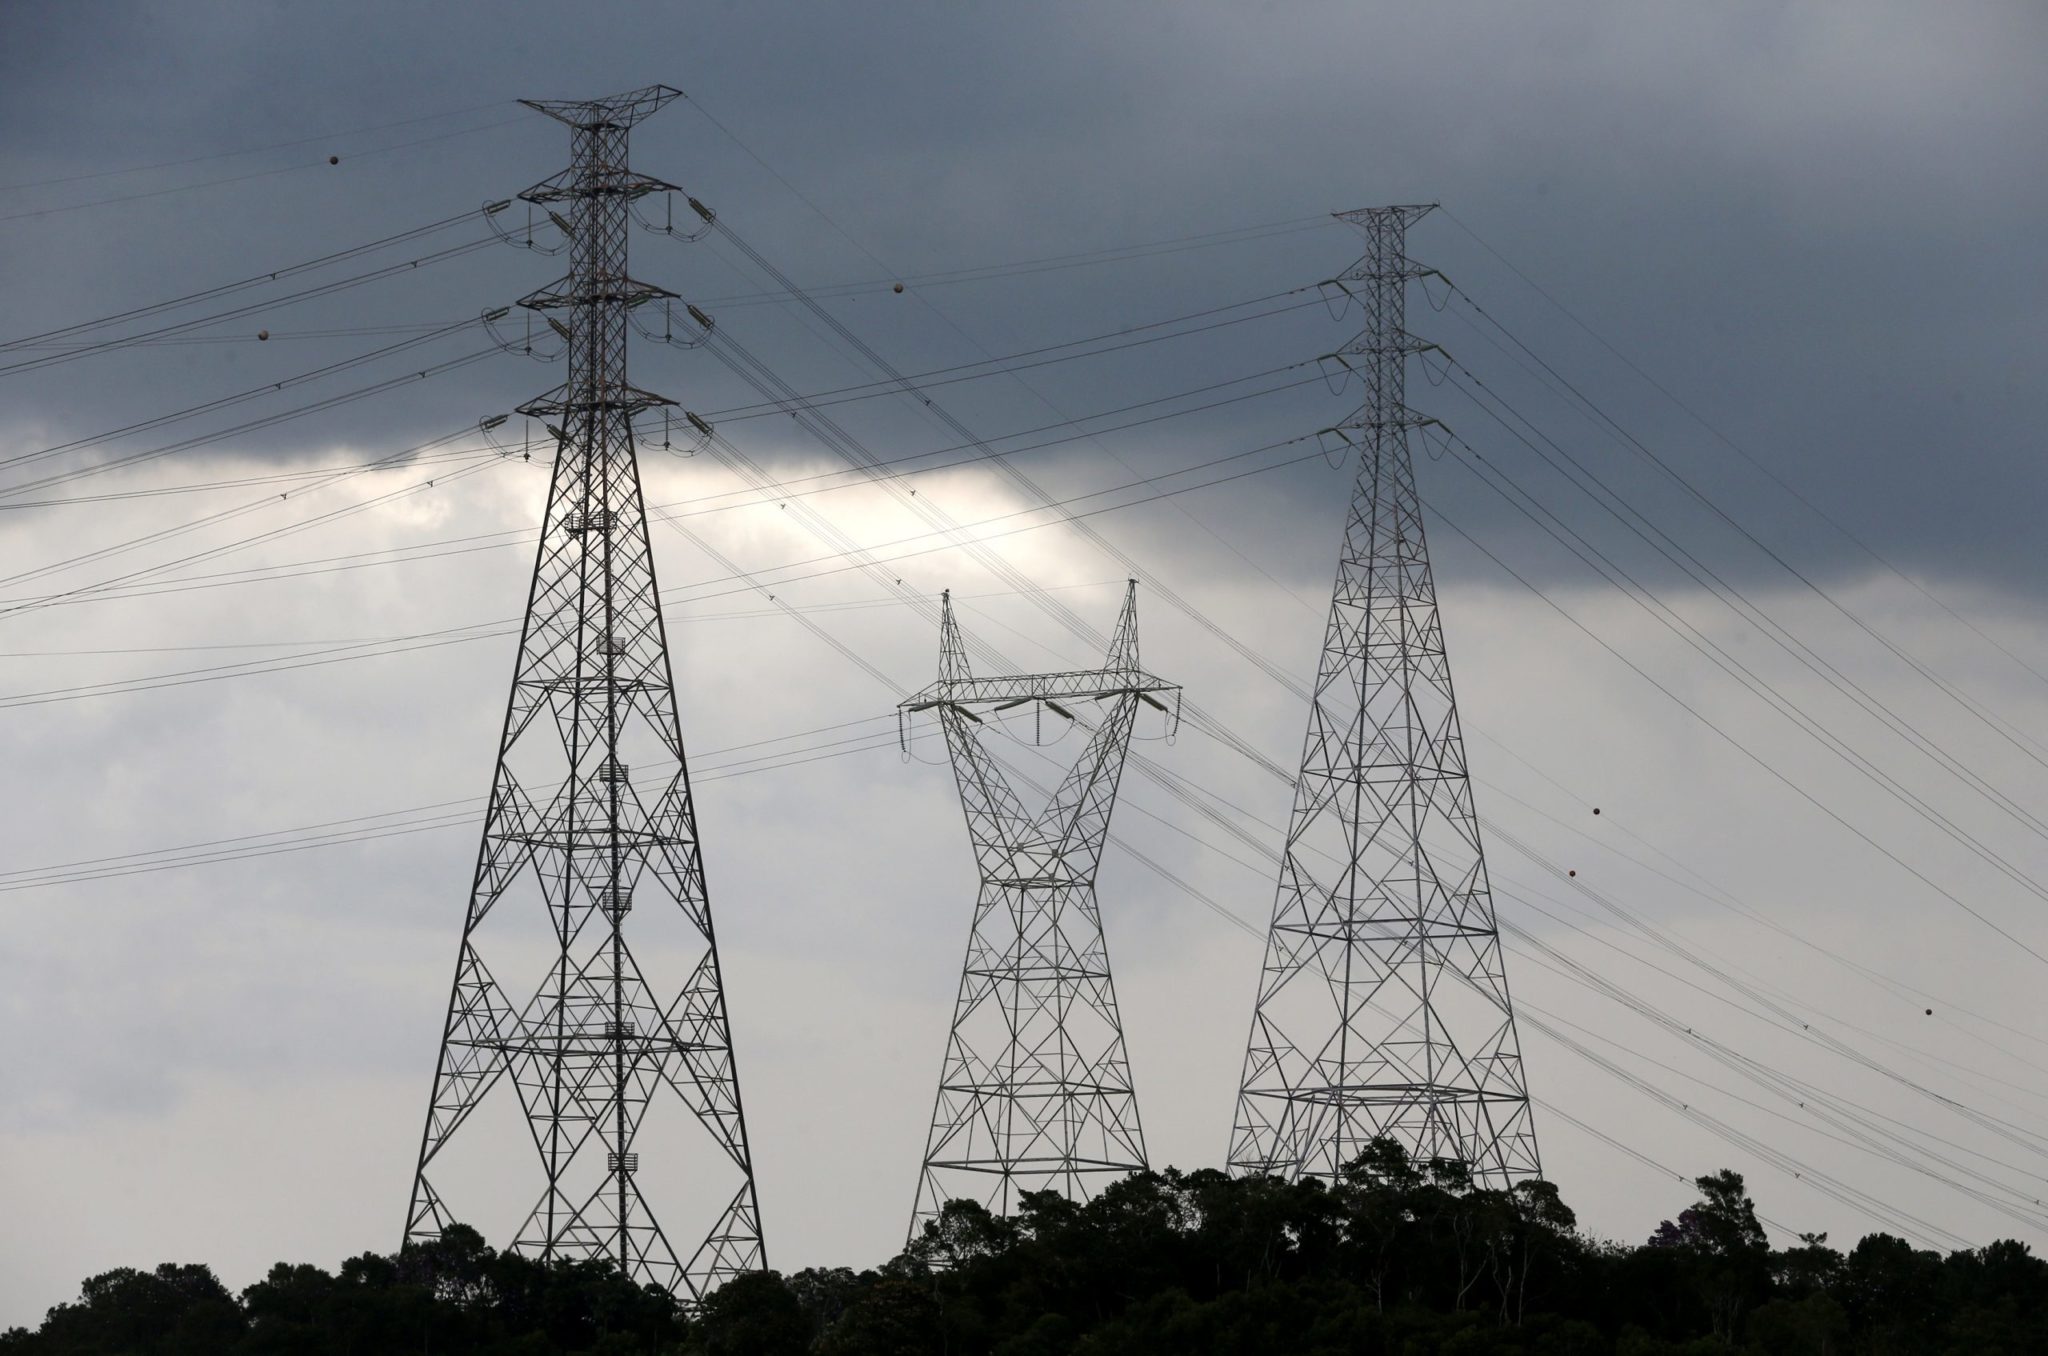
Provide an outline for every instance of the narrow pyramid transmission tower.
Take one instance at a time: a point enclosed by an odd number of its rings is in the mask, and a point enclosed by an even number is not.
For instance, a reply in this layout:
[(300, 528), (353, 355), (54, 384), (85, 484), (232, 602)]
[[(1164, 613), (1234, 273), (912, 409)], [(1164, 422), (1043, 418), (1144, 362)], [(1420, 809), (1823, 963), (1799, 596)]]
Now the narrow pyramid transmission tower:
[(1378, 207), (1339, 215), (1367, 235), (1368, 253), (1337, 281), (1364, 306), (1369, 325), (1337, 357), (1365, 380), (1366, 401), (1338, 432), (1360, 455), (1244, 1067), (1228, 1162), (1234, 1173), (1332, 1178), (1374, 1138), (1389, 1135), (1417, 1159), (1458, 1161), (1483, 1185), (1504, 1187), (1541, 1170), (1408, 445), (1410, 431), (1429, 422), (1404, 405), (1404, 361), (1425, 346), (1403, 329), (1406, 283), (1428, 272), (1405, 255), (1406, 231), (1429, 207)]
[[(1142, 1170), (1147, 1160), (1096, 895), (1096, 875), (1133, 726), (1141, 704), (1167, 711), (1164, 695), (1179, 691), (1139, 666), (1135, 582), (1131, 580), (1103, 669), (991, 678), (972, 677), (949, 597), (943, 602), (940, 678), (904, 703), (904, 712), (934, 711), (944, 731), (981, 881), (910, 1227), (912, 1240), (952, 1197), (978, 1199), (1000, 1214), (1012, 1211), (1023, 1191), (1052, 1189), (1085, 1198), (1088, 1178)], [(1086, 746), (1041, 812), (1027, 811), (982, 743), (983, 711), (1000, 712), (1035, 703), (1058, 719), (1081, 723), (1068, 707), (1093, 700), (1102, 711)]]
[[(542, 1258), (609, 1258), (637, 1280), (657, 1282), (688, 1304), (728, 1277), (764, 1265), (757, 1202), (636, 455), (634, 415), (672, 402), (627, 383), (627, 327), (634, 308), (675, 294), (631, 280), (625, 268), (630, 204), (671, 186), (627, 169), (628, 130), (679, 93), (661, 86), (590, 102), (528, 102), (572, 128), (573, 166), (519, 196), (553, 215), (569, 239), (569, 276), (520, 302), (566, 332), (567, 381), (519, 411), (546, 423), (558, 444), (521, 640), (406, 1225), (407, 1240), (432, 1239), (457, 1218), (429, 1180), (446, 1167), (446, 1152), (489, 1093), (507, 1087), (530, 1133), (529, 1176), (493, 1169), (492, 1191), (534, 1190), (533, 1205), (511, 1246)], [(643, 1191), (642, 1153), (686, 1155), (697, 1140), (682, 1190), (698, 1218), (678, 1252)], [(492, 969), (527, 975), (531, 996), (515, 1004)], [(639, 1134), (651, 1112), (659, 1125), (650, 1142)], [(629, 934), (642, 941), (647, 969), (628, 945)]]

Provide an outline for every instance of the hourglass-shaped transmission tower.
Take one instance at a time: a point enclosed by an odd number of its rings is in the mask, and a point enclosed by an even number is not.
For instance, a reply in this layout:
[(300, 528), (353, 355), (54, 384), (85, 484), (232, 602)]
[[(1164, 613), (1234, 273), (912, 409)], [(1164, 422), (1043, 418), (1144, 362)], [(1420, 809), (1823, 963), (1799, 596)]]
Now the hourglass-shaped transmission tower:
[[(905, 712), (934, 712), (944, 732), (980, 877), (972, 926), (911, 1222), (911, 1238), (954, 1197), (974, 1199), (1007, 1214), (1024, 1191), (1053, 1189), (1081, 1199), (1094, 1183), (1146, 1167), (1147, 1159), (1094, 884), (1133, 725), (1142, 706), (1167, 711), (1179, 690), (1141, 669), (1132, 580), (1102, 669), (999, 677), (972, 676), (948, 594), (942, 612), (940, 678), (904, 703)], [(982, 743), (985, 716), (1035, 703), (1068, 720), (1083, 703), (1094, 703), (1091, 738), (1042, 810), (1028, 810)]]

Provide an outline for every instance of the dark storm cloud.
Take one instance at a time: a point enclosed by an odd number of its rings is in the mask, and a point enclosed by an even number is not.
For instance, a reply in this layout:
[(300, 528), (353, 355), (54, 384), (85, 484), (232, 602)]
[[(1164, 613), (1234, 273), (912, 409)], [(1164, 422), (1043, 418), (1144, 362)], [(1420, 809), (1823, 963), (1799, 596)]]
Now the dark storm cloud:
[[(4, 98), (16, 181), (255, 145), (432, 111), (495, 103), (464, 118), (348, 139), (367, 149), (510, 116), (503, 100), (669, 81), (693, 91), (857, 239), (905, 273), (1022, 258), (1393, 200), (1440, 200), (1759, 456), (1908, 566), (2034, 590), (2033, 514), (2044, 397), (2033, 373), (2048, 285), (2040, 260), (2043, 18), (2031, 6), (1984, 7), (1938, 16), (1917, 7), (1752, 5), (1685, 11), (1553, 5), (1538, 19), (1491, 6), (1059, 7), (619, 7), (526, 9), (360, 6), (345, 18), (310, 7), (14, 8)], [(520, 188), (560, 160), (555, 130), (538, 120), (436, 143), (208, 190), (10, 223), (16, 333), (351, 243)], [(1007, 286), (934, 291), (934, 299), (997, 349), (1113, 327), (1318, 276), (1349, 261), (1352, 242), (1336, 231)], [(1455, 225), (1442, 219), (1417, 233), (1413, 250), (1461, 280), (1688, 474), (1815, 569), (1867, 564), (1537, 300)], [(806, 284), (875, 276), (876, 268), (685, 107), (641, 132), (640, 162), (699, 191)], [(23, 412), (80, 434), (79, 414), (143, 414), (299, 370), (291, 353), (204, 350), (73, 365)], [(545, 262), (490, 256), (303, 312), (339, 323), (463, 317), (539, 279)], [(360, 437), (430, 436), (518, 398), (537, 374), (504, 364), (358, 409), (349, 428)], [(1453, 313), (1415, 321), (1582, 450), (1596, 472), (1654, 504), (1654, 480), (1526, 381)], [(309, 148), (8, 196), (34, 208), (320, 158)], [(1113, 406), (1120, 392), (1171, 390), (1177, 355), (1162, 349), (1135, 363), (1047, 377), (1067, 409)], [(874, 307), (850, 311), (905, 363), (956, 359), (959, 345), (926, 313), (897, 336)], [(1451, 392), (1421, 395), (1518, 474), (1543, 483), (1525, 451)], [(701, 295), (739, 282), (707, 257), (641, 246), (645, 267)], [(1209, 432), (1299, 431), (1333, 404), (1220, 413)], [(1349, 332), (1303, 324), (1246, 339), (1292, 359)], [(1444, 477), (1477, 529), (1522, 532), (1489, 493)], [(953, 396), (985, 430), (1029, 426), (1044, 410)], [(800, 386), (845, 378), (797, 350), (784, 360)], [(779, 355), (773, 318), (744, 320)]]

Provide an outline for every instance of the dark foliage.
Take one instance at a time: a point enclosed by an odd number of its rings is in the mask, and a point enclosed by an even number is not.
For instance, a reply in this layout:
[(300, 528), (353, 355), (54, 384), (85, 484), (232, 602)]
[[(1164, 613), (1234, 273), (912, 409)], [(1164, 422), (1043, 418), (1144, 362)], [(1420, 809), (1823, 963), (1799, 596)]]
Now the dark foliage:
[(236, 1300), (204, 1266), (165, 1264), (148, 1273), (123, 1268), (86, 1281), (78, 1301), (53, 1308), (36, 1334), (17, 1329), (0, 1336), (0, 1352), (7, 1356), (370, 1356), (404, 1352), (541, 1356), (559, 1352), (627, 1356), (678, 1351), (688, 1328), (660, 1289), (635, 1285), (603, 1263), (544, 1263), (491, 1250), (472, 1229), (455, 1225), (438, 1242), (390, 1256), (368, 1254), (346, 1261), (336, 1276), (309, 1265), (279, 1264)]
[(1944, 1257), (1878, 1233), (1841, 1255), (1813, 1234), (1773, 1251), (1740, 1176), (1728, 1171), (1697, 1179), (1698, 1199), (1636, 1248), (1588, 1240), (1550, 1183), (1483, 1190), (1457, 1164), (1415, 1163), (1386, 1141), (1371, 1146), (1338, 1185), (1231, 1179), (1212, 1171), (1134, 1174), (1083, 1205), (1049, 1193), (1028, 1196), (1008, 1219), (956, 1201), (901, 1256), (873, 1271), (820, 1269), (739, 1277), (687, 1318), (659, 1290), (635, 1286), (601, 1263), (546, 1263), (491, 1251), (473, 1231), (457, 1228), (433, 1246), (353, 1259), (336, 1274), (284, 1263), (235, 1298), (201, 1265), (113, 1271), (87, 1281), (77, 1302), (54, 1308), (39, 1331), (0, 1335), (0, 1356), (172, 1356), (250, 1353), (593, 1353), (659, 1356), (1208, 1356), (1351, 1356), (1645, 1356), (1732, 1352), (1768, 1356), (2023, 1356), (2048, 1352), (2048, 1264), (2012, 1240)]

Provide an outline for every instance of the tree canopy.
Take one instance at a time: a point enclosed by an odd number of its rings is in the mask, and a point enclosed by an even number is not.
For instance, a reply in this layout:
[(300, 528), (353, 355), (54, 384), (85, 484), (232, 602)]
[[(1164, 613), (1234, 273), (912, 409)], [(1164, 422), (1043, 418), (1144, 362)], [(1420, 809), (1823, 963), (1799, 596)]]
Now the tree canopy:
[(1008, 1218), (956, 1200), (901, 1254), (874, 1269), (821, 1268), (737, 1277), (688, 1313), (657, 1288), (634, 1285), (605, 1262), (544, 1261), (495, 1251), (467, 1227), (392, 1255), (363, 1254), (337, 1272), (283, 1263), (235, 1296), (204, 1266), (178, 1263), (95, 1275), (36, 1330), (0, 1334), (0, 1356), (172, 1356), (564, 1353), (612, 1356), (967, 1356), (1202, 1356), (1206, 1353), (1421, 1356), (1425, 1353), (1608, 1356), (1739, 1352), (1767, 1356), (2021, 1356), (2048, 1352), (2048, 1264), (2011, 1239), (1943, 1256), (1880, 1232), (1839, 1253), (1819, 1234), (1773, 1249), (1740, 1174), (1724, 1171), (1695, 1179), (1696, 1199), (1635, 1246), (1587, 1238), (1552, 1183), (1528, 1180), (1507, 1191), (1477, 1187), (1461, 1163), (1412, 1162), (1392, 1140), (1372, 1144), (1335, 1184), (1232, 1178), (1213, 1170), (1134, 1173), (1083, 1204), (1052, 1193), (1027, 1194)]

